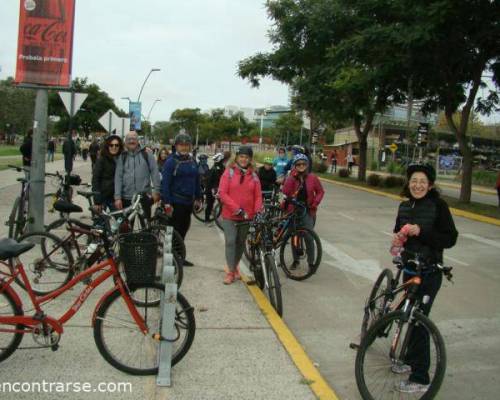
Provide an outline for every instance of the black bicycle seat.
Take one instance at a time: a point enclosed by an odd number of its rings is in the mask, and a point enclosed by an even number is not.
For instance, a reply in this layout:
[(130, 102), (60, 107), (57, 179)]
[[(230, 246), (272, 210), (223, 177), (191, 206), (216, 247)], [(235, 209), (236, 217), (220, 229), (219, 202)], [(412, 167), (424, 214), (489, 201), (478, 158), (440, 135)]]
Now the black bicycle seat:
[(13, 257), (16, 257), (34, 247), (35, 245), (34, 243), (24, 242), (17, 242), (16, 240), (9, 238), (0, 239), (0, 260), (6, 260)]
[(54, 204), (54, 208), (55, 210), (63, 213), (82, 212), (84, 210), (79, 206), (77, 205), (64, 200), (59, 199), (61, 200), (57, 200)]

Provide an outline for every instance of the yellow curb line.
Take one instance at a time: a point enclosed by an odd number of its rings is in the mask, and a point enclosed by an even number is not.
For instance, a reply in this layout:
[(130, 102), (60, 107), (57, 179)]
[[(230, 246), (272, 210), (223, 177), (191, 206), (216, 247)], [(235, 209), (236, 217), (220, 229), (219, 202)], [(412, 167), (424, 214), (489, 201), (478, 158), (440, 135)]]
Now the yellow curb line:
[[(455, 208), (450, 207), (450, 211), (453, 215), (462, 217), (480, 222), (487, 223), (498, 226), (500, 226), (500, 219), (485, 216), (467, 211), (462, 210)], [(336, 181), (320, 177), (319, 179), (322, 181), (337, 185), (346, 187), (371, 193), (377, 195), (390, 198), (399, 201), (404, 200), (404, 198), (400, 196), (387, 193), (368, 188), (358, 186), (346, 183)]]
[[(323, 400), (340, 400), (335, 393), (322, 376), (309, 357), (299, 342), (282, 319), (276, 312), (258, 286), (250, 285), (246, 284), (246, 286), (282, 344), (306, 381), (309, 382), (309, 386), (318, 399)], [(248, 283), (248, 278), (243, 276), (244, 283)]]
[[(473, 186), (472, 191), (477, 193), (489, 195), (493, 195), (497, 194), (496, 191), (495, 191), (491, 189), (487, 189), (474, 187)], [(448, 187), (449, 188), (460, 189), (460, 185), (449, 183), (448, 182), (436, 181), (437, 185), (440, 186)]]

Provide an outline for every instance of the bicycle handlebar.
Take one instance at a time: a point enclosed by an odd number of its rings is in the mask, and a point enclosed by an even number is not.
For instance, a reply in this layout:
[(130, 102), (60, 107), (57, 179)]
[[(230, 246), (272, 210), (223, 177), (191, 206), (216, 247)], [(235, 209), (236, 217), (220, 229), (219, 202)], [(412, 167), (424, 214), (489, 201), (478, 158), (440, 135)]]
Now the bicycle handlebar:
[[(412, 255), (413, 259), (408, 259), (406, 264), (414, 264), (418, 273), (420, 273), (425, 265), (428, 265), (419, 253), (414, 253), (408, 252)], [(446, 278), (449, 281), (453, 283), (453, 275), (451, 272), (453, 268), (452, 266), (445, 266), (439, 263), (435, 263), (428, 266), (432, 267), (437, 268)], [(400, 269), (404, 267), (403, 259), (399, 256), (393, 258), (393, 263)]]

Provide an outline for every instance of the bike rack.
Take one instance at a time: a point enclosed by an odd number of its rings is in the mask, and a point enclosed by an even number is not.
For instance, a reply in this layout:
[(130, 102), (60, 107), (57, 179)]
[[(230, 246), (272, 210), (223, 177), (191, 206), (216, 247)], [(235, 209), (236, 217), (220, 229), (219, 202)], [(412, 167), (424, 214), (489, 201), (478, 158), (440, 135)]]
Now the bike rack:
[(164, 241), (162, 273), (162, 282), (165, 286), (164, 294), (161, 295), (161, 332), (159, 358), (159, 369), (157, 377), (157, 386), (171, 386), (171, 366), (173, 342), (168, 338), (175, 338), (176, 334), (175, 325), (175, 317), (177, 298), (177, 285), (175, 281), (175, 273), (174, 260), (172, 252), (172, 246), (173, 228), (167, 225)]

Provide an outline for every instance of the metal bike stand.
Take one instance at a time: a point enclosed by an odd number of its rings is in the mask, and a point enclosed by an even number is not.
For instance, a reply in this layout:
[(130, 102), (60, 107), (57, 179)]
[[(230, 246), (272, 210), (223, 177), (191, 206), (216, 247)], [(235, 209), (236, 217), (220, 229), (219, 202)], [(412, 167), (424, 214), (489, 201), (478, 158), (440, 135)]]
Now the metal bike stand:
[(171, 366), (173, 341), (176, 336), (175, 323), (175, 314), (177, 298), (177, 285), (175, 281), (175, 270), (172, 249), (173, 227), (167, 226), (164, 240), (163, 259), (162, 282), (165, 286), (165, 290), (161, 297), (161, 332), (159, 358), (159, 369), (157, 377), (157, 386), (171, 386)]

